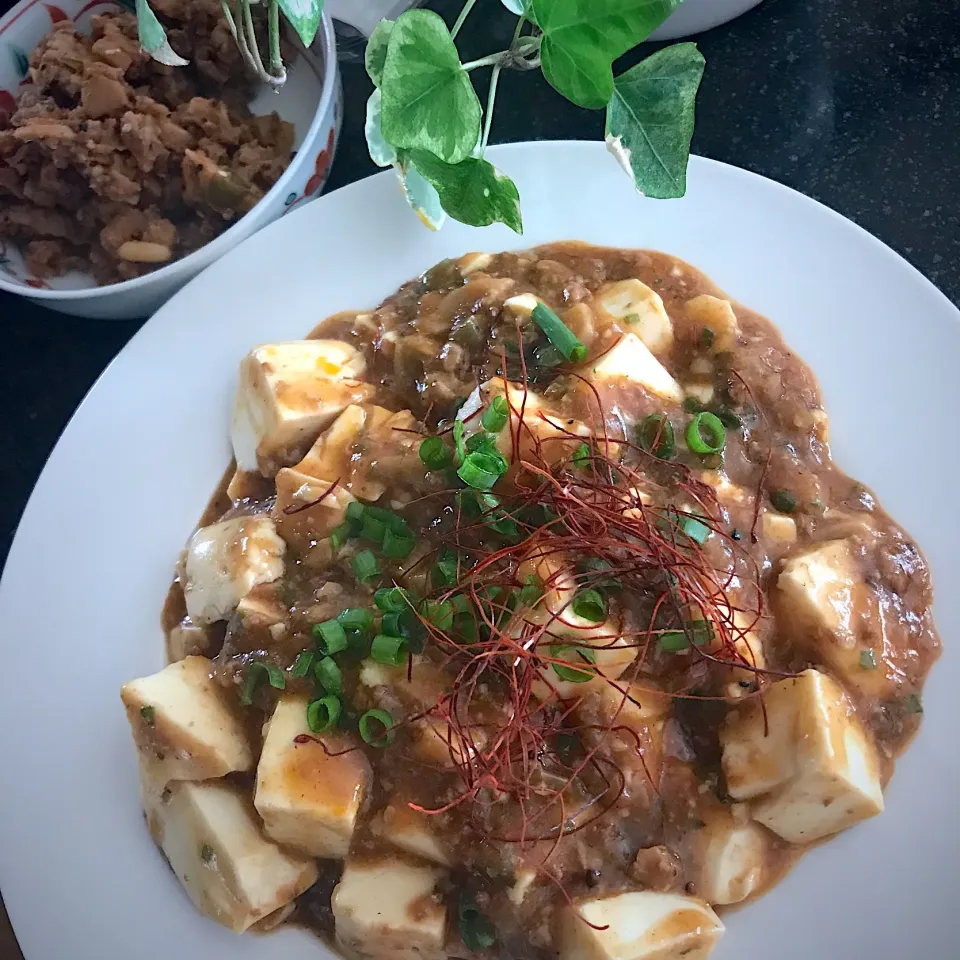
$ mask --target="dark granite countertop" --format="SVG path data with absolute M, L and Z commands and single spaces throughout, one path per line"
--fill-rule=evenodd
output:
M 709 65 L 699 102 L 695 152 L 769 176 L 820 200 L 862 225 L 908 258 L 956 302 L 960 302 L 960 18 L 957 0 L 767 0 L 750 13 L 698 38 Z M 0 292 L 0 319 L 8 357 L 0 384 L 0 485 L 0 561 L 4 558 L 27 497 L 60 431 L 97 376 L 139 327 L 141 322 L 97 322 L 64 317 Z M 539 76 L 506 75 L 493 128 L 493 141 L 601 137 L 603 117 L 562 102 Z M 363 142 L 363 108 L 370 86 L 359 63 L 343 65 L 347 109 L 343 137 L 328 190 L 373 173 Z M 482 55 L 500 47 L 507 14 L 489 0 L 488 21 L 474 13 L 465 53 Z M 460 0 L 435 0 L 431 6 L 448 16 L 460 7 Z

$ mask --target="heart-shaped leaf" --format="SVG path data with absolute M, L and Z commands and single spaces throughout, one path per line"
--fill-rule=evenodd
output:
M 380 119 L 380 107 L 381 95 L 379 90 L 375 89 L 369 98 L 367 103 L 365 127 L 365 135 L 369 153 L 371 158 L 378 166 L 383 167 L 391 166 L 397 163 L 398 157 L 396 149 L 383 138 Z
M 681 0 L 531 0 L 531 9 L 543 33 L 541 56 L 543 73 L 554 88 L 569 100 L 583 107 L 599 109 L 606 106 L 613 93 L 612 61 L 645 39 L 680 5 Z
M 384 65 L 386 58 L 389 40 L 394 25 L 394 21 L 382 18 L 377 24 L 367 43 L 365 54 L 365 66 L 368 74 L 375 86 L 379 87 L 382 79 Z
M 661 199 L 682 197 L 686 191 L 686 174 L 694 125 L 696 96 L 706 63 L 694 43 L 683 43 L 668 47 L 652 55 L 616 79 L 614 93 L 607 110 L 606 139 L 608 147 L 632 178 L 640 192 L 648 196 Z
M 431 183 L 422 176 L 410 155 L 404 155 L 396 166 L 401 185 L 408 202 L 421 221 L 429 228 L 435 231 L 441 228 L 447 216 L 437 191 Z
M 529 3 L 529 0 L 501 0 L 504 6 L 512 13 L 518 16 L 520 16 L 524 14 Z
M 173 51 L 167 39 L 165 30 L 146 0 L 136 0 L 136 11 L 138 31 L 138 37 L 141 48 L 152 58 L 158 62 L 170 66 L 185 66 L 190 62 L 182 58 Z
M 308 47 L 312 44 L 316 36 L 322 16 L 323 6 L 323 0 L 278 0 L 278 4 L 285 17 L 294 28 L 304 45 Z
M 394 21 L 381 77 L 381 119 L 383 135 L 395 147 L 428 151 L 449 163 L 457 163 L 471 154 L 480 136 L 481 107 L 468 74 L 463 70 L 457 50 L 443 21 L 437 14 L 424 10 L 409 10 Z
M 455 164 L 448 164 L 429 154 L 419 151 L 411 154 L 411 158 L 420 174 L 436 189 L 444 210 L 452 217 L 460 222 L 473 226 L 486 226 L 496 222 L 502 222 L 519 234 L 523 231 L 518 189 L 511 179 L 498 171 L 486 160 L 472 157 Z

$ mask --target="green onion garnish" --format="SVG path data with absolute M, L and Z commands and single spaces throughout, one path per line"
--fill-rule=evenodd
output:
M 577 573 L 588 575 L 596 574 L 611 570 L 612 566 L 608 561 L 595 557 L 588 557 L 577 564 Z M 589 582 L 592 587 L 604 593 L 619 593 L 623 590 L 621 583 L 613 577 L 602 577 L 590 576 Z
M 338 694 L 342 693 L 342 674 L 339 667 L 332 657 L 326 656 L 317 661 L 314 667 L 314 675 L 317 681 L 327 693 Z
M 451 452 L 441 437 L 433 436 L 423 440 L 419 447 L 419 457 L 429 470 L 441 470 L 450 464 L 452 459 Z
M 458 909 L 459 929 L 462 941 L 467 948 L 472 951 L 481 951 L 492 947 L 497 941 L 496 931 L 491 922 L 476 907 L 468 895 L 464 892 L 461 896 Z
M 574 683 L 587 683 L 596 675 L 593 671 L 588 672 L 574 669 L 563 664 L 552 663 L 553 669 L 562 680 Z M 566 654 L 571 653 L 590 664 L 595 664 L 595 653 L 589 648 L 570 646 L 552 646 L 550 651 L 553 658 L 558 659 L 564 658 Z
M 364 742 L 374 747 L 382 748 L 387 746 L 393 741 L 395 734 L 393 730 L 394 724 L 393 718 L 387 711 L 380 709 L 370 709 L 360 716 L 358 723 L 358 728 L 360 735 Z
M 494 434 L 501 432 L 508 422 L 509 416 L 509 407 L 505 396 L 498 395 L 494 397 L 490 405 L 481 416 L 481 427 L 488 432 Z
M 457 459 L 456 460 L 457 464 L 461 464 L 466 456 L 464 437 L 464 425 L 462 420 L 456 419 L 453 428 L 453 435 Z
M 877 665 L 874 651 L 871 649 L 865 649 L 860 652 L 859 659 L 860 664 L 863 669 L 876 669 Z
M 906 713 L 911 714 L 923 714 L 924 711 L 921 697 L 917 694 L 912 693 L 907 695 L 903 699 L 903 707 Z
M 702 619 L 690 621 L 687 625 L 689 635 L 691 635 L 695 646 L 705 646 L 712 642 L 714 635 L 714 631 L 712 623 Z
M 790 514 L 796 511 L 797 507 L 797 500 L 790 492 L 784 489 L 776 489 L 770 495 L 770 501 L 774 508 L 782 513 Z
M 600 593 L 594 589 L 579 590 L 572 603 L 572 607 L 574 614 L 593 623 L 601 623 L 606 619 L 607 613 L 606 602 Z
M 719 406 L 714 408 L 713 412 L 726 428 L 730 430 L 740 429 L 743 425 L 742 419 L 732 410 L 726 406 Z
M 377 589 L 374 595 L 374 602 L 378 609 L 385 612 L 399 612 L 407 609 L 410 605 L 409 595 L 407 591 L 399 587 Z
M 401 625 L 402 612 L 393 611 L 382 614 L 380 631 L 385 634 L 398 637 L 402 636 Z
M 254 691 L 261 680 L 265 677 L 273 688 L 280 690 L 285 689 L 285 677 L 283 671 L 273 664 L 269 664 L 261 661 L 252 661 L 248 667 L 247 677 L 241 695 L 241 703 L 246 706 L 251 704 Z
M 383 537 L 382 548 L 385 556 L 392 559 L 404 559 L 411 553 L 416 543 L 416 536 L 412 533 L 399 533 L 388 527 Z
M 715 339 L 715 332 L 708 327 L 704 327 L 701 331 L 700 337 L 700 341 L 703 347 L 707 349 L 713 346 Z
M 519 599 L 521 607 L 531 607 L 537 603 L 544 595 L 544 588 L 542 583 L 537 576 L 532 574 L 527 577 L 521 590 Z
M 364 513 L 361 524 L 360 535 L 365 539 L 370 540 L 378 544 L 382 544 L 387 527 L 385 522 L 377 518 L 369 510 Z
M 434 586 L 438 588 L 454 586 L 458 583 L 458 563 L 456 555 L 450 549 L 445 549 L 433 567 L 431 579 Z
M 350 522 L 345 522 L 335 527 L 330 536 L 332 547 L 334 551 L 339 551 L 352 535 L 352 528 Z
M 487 527 L 501 535 L 514 538 L 519 536 L 519 527 L 513 516 L 502 509 L 500 499 L 491 493 L 476 493 L 477 502 L 482 511 L 482 516 Z
M 675 456 L 676 446 L 674 428 L 668 417 L 664 414 L 652 414 L 647 416 L 637 428 L 637 440 L 641 448 L 659 459 L 668 460 Z
M 338 697 L 333 695 L 328 695 L 309 703 L 307 710 L 307 722 L 311 731 L 315 733 L 321 733 L 333 727 L 341 715 L 341 703 Z
M 321 652 L 329 656 L 347 649 L 348 643 L 344 625 L 338 619 L 332 619 L 313 625 L 312 632 Z
M 143 705 L 140 709 L 140 716 L 145 725 L 152 726 L 155 724 L 155 708 L 151 705 Z
M 553 344 L 547 343 L 540 346 L 535 349 L 533 357 L 533 364 L 540 367 L 549 368 L 558 366 L 565 362 L 565 357 Z
M 467 454 L 457 471 L 458 477 L 471 488 L 486 491 L 490 490 L 507 470 L 507 465 L 502 456 L 477 451 Z
M 453 624 L 454 610 L 453 604 L 447 600 L 423 600 L 420 605 L 420 611 L 424 619 L 441 631 L 448 631 Z
M 711 455 L 720 454 L 724 449 L 726 440 L 725 429 L 722 422 L 714 413 L 702 412 L 694 416 L 687 428 L 685 437 L 688 448 L 694 453 L 701 455 Z
M 659 639 L 660 645 L 663 650 L 669 652 L 677 652 L 686 650 L 690 647 L 690 643 L 689 639 L 685 633 L 681 631 L 671 631 L 661 634 Z
M 709 526 L 701 520 L 695 517 L 685 516 L 679 519 L 678 524 L 679 528 L 685 535 L 698 544 L 702 545 L 709 536 L 711 531 Z
M 576 363 L 581 363 L 587 359 L 588 352 L 585 346 L 563 322 L 558 315 L 543 303 L 538 301 L 532 312 L 532 318 L 549 340 L 560 352 L 566 360 Z
M 356 577 L 359 581 L 364 582 L 368 581 L 380 574 L 380 568 L 377 559 L 371 550 L 366 549 L 357 553 L 352 560 L 352 567 Z
M 339 613 L 336 619 L 341 623 L 345 630 L 365 631 L 370 628 L 373 622 L 373 614 L 369 609 L 363 608 L 349 608 Z
M 315 658 L 315 654 L 311 651 L 303 651 L 298 656 L 291 671 L 292 676 L 298 678 L 305 678 L 312 670 Z
M 693 414 L 701 412 L 705 409 L 703 404 L 696 396 L 688 396 L 683 403 L 683 408 L 685 412 Z
M 203 863 L 208 864 L 212 863 L 215 857 L 215 851 L 211 845 L 204 843 L 200 849 L 200 857 Z
M 407 641 L 401 637 L 379 634 L 373 640 L 370 654 L 372 659 L 379 663 L 394 666 L 400 666 L 406 661 L 408 653 Z
M 353 500 L 348 504 L 346 512 L 346 521 L 349 526 L 351 531 L 351 535 L 355 536 L 359 535 L 366 507 L 359 501 Z
M 575 467 L 582 469 L 586 469 L 589 465 L 591 460 L 591 454 L 590 447 L 585 443 L 581 443 L 576 449 L 572 457 L 572 461 Z

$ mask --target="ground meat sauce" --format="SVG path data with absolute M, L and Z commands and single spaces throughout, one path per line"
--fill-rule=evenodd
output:
M 386 489 L 376 503 L 400 514 L 419 537 L 409 558 L 383 561 L 382 574 L 358 583 L 353 562 L 365 540 L 313 541 L 291 526 L 284 576 L 253 590 L 282 613 L 269 627 L 234 616 L 221 631 L 189 624 L 177 582 L 163 614 L 173 659 L 195 651 L 214 657 L 218 680 L 238 692 L 255 657 L 285 669 L 287 690 L 315 695 L 313 683 L 290 671 L 301 651 L 313 649 L 312 627 L 351 608 L 375 609 L 374 590 L 399 583 L 417 597 L 486 596 L 486 616 L 500 625 L 450 642 L 427 630 L 403 667 L 370 664 L 368 645 L 341 655 L 343 711 L 339 725 L 351 732 L 366 709 L 386 709 L 397 723 L 394 742 L 382 749 L 361 745 L 375 773 L 350 856 L 384 850 L 384 825 L 416 805 L 435 812 L 426 819 L 454 865 L 440 885 L 451 906 L 448 954 L 470 953 L 457 932 L 457 905 L 466 895 L 497 931 L 491 954 L 528 958 L 555 955 L 555 914 L 570 902 L 636 889 L 701 894 L 708 825 L 720 818 L 749 822 L 749 805 L 730 796 L 721 761 L 720 731 L 731 708 L 764 698 L 772 685 L 812 666 L 837 679 L 878 751 L 883 784 L 920 721 L 922 681 L 938 654 L 928 570 L 917 545 L 886 515 L 866 488 L 837 470 L 830 458 L 827 421 L 815 378 L 768 321 L 738 304 L 724 308 L 722 292 L 694 268 L 666 254 L 560 243 L 525 252 L 447 260 L 404 286 L 372 312 L 338 314 L 318 325 L 312 337 L 340 339 L 362 349 L 377 405 L 412 413 L 408 426 L 351 448 L 339 483 L 375 482 Z M 650 521 L 635 534 L 583 527 L 577 554 L 560 560 L 601 597 L 610 635 L 632 638 L 612 683 L 603 674 L 611 638 L 588 659 L 556 639 L 489 655 L 496 636 L 533 637 L 537 629 L 491 599 L 490 582 L 533 586 L 548 592 L 557 585 L 529 555 L 557 524 L 571 524 L 620 498 Z M 479 386 L 503 377 L 556 422 L 553 451 L 513 438 L 530 469 L 514 463 L 492 491 L 520 523 L 493 529 L 468 511 L 463 486 L 445 469 L 427 470 L 417 452 L 423 437 L 440 434 L 452 454 L 454 417 Z M 857 588 L 840 639 L 820 636 L 776 585 L 787 564 L 816 545 L 842 542 Z M 686 395 L 666 400 L 632 376 L 601 377 L 602 361 L 637 330 Z M 272 481 L 229 473 L 204 520 L 277 511 Z M 590 353 L 582 367 L 563 362 L 534 320 L 503 302 L 530 293 L 554 310 Z M 617 316 L 610 284 L 638 279 L 661 298 L 673 330 L 668 343 L 639 311 Z M 340 867 L 330 862 L 293 916 L 328 938 L 334 934 L 330 900 Z M 762 878 L 749 897 L 773 885 L 804 848 L 766 830 Z M 696 454 L 685 440 L 688 424 L 706 410 L 725 424 L 722 453 Z M 663 536 L 671 546 L 663 566 L 635 564 L 639 540 Z M 695 611 L 681 592 L 688 577 L 706 578 L 722 592 Z M 512 739 L 514 769 L 492 773 L 472 755 L 492 756 L 499 740 Z M 247 710 L 255 737 L 278 692 L 262 683 Z M 436 564 L 456 544 L 453 580 L 437 579 Z M 660 449 L 664 418 L 674 432 L 672 450 Z M 465 415 L 468 436 L 478 430 L 478 412 Z M 439 750 L 420 749 L 439 727 Z M 568 663 L 565 684 L 548 662 Z M 528 490 L 542 491 L 540 505 L 523 498 Z M 682 525 L 693 516 L 704 528 Z
M 275 114 L 254 117 L 245 106 L 254 90 L 216 0 L 160 0 L 154 7 L 165 23 L 172 47 L 191 63 L 178 69 L 157 63 L 140 49 L 134 14 L 115 12 L 94 15 L 90 36 L 81 36 L 70 21 L 58 22 L 30 55 L 30 85 L 21 92 L 13 117 L 0 117 L 0 237 L 22 242 L 28 270 L 42 279 L 72 270 L 91 272 L 101 285 L 131 279 L 188 254 L 215 238 L 258 202 L 279 178 L 290 160 L 294 128 Z

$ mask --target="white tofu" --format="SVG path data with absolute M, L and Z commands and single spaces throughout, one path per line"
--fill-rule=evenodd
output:
M 712 331 L 714 338 L 710 348 L 711 353 L 731 352 L 736 346 L 739 329 L 737 319 L 731 303 L 727 300 L 704 294 L 692 299 L 686 303 L 686 312 L 691 319 Z
M 188 542 L 184 567 L 185 578 L 183 588 L 187 611 L 194 623 L 207 624 L 230 618 L 243 598 L 257 585 L 274 581 L 283 575 L 286 544 L 278 535 L 273 520 L 264 516 L 248 516 L 222 521 L 199 529 Z
M 726 475 L 719 471 L 703 471 L 698 475 L 702 481 L 714 488 L 718 500 L 726 506 L 745 503 L 748 497 L 748 492 L 742 487 L 732 483 Z
M 385 841 L 403 852 L 448 868 L 451 864 L 449 852 L 430 825 L 428 816 L 410 808 L 407 802 L 400 800 L 393 800 L 384 810 L 374 823 L 374 827 L 378 835 Z
M 683 384 L 683 390 L 685 397 L 695 399 L 704 405 L 708 405 L 712 403 L 715 395 L 715 391 L 713 385 L 706 381 L 693 381 Z
M 690 960 L 704 960 L 722 935 L 725 928 L 710 906 L 700 899 L 676 894 L 640 891 L 580 902 L 564 909 L 560 917 L 557 942 L 559 960 Z
M 539 302 L 540 302 L 534 294 L 526 293 L 507 298 L 503 305 L 506 310 L 518 317 L 529 317 Z
M 308 697 L 284 694 L 279 700 L 265 731 L 263 748 L 258 767 L 254 804 L 263 821 L 265 834 L 277 842 L 316 857 L 341 858 L 346 856 L 361 807 L 370 785 L 370 768 L 363 751 L 359 749 L 329 757 L 323 745 L 333 752 L 348 750 L 354 744 L 342 736 L 323 736 L 323 742 L 296 743 L 295 739 L 302 734 L 311 734 L 306 719 Z
M 761 527 L 763 536 L 781 546 L 789 546 L 796 542 L 798 534 L 796 522 L 793 518 L 780 513 L 768 510 L 764 508 L 761 517 Z
M 121 695 L 138 751 L 151 769 L 151 773 L 162 786 L 171 780 L 200 780 L 221 777 L 228 773 L 252 770 L 254 759 L 243 726 L 231 707 L 226 693 L 211 677 L 213 666 L 211 661 L 203 657 L 189 656 L 148 677 L 133 680 L 122 686 Z
M 434 867 L 393 856 L 376 856 L 365 859 L 353 858 L 347 860 L 344 871 L 331 897 L 337 942 L 348 955 L 361 956 L 370 960 L 437 960 L 445 956 L 446 911 L 436 887 L 444 872 Z
M 519 871 L 516 876 L 513 885 L 507 890 L 507 899 L 515 906 L 520 906 L 537 879 L 538 875 L 535 870 L 528 868 L 524 868 Z
M 730 712 L 720 735 L 723 767 L 729 792 L 736 799 L 752 799 L 752 816 L 785 839 L 797 843 L 809 843 L 842 830 L 883 810 L 878 761 L 874 746 L 852 712 L 842 688 L 831 678 L 812 669 L 766 687 L 762 701 L 756 696 Z
M 457 260 L 456 264 L 461 274 L 465 277 L 474 272 L 483 271 L 493 262 L 493 255 L 485 252 L 472 252 L 464 255 Z
M 681 403 L 685 397 L 680 385 L 640 339 L 634 334 L 628 333 L 621 338 L 615 346 L 593 363 L 592 370 L 593 377 L 597 380 L 604 381 L 622 378 L 641 385 L 654 394 L 673 403 Z
M 727 905 L 741 902 L 760 890 L 763 886 L 771 844 L 771 835 L 761 826 L 754 822 L 738 823 L 729 811 L 720 812 L 695 834 L 694 842 L 697 848 L 698 871 L 694 882 L 696 893 L 712 904 Z
M 168 661 L 173 662 L 182 660 L 189 656 L 205 656 L 211 652 L 212 640 L 206 627 L 193 623 L 188 617 L 169 631 L 167 645 Z
M 367 369 L 363 355 L 351 345 L 335 340 L 304 340 L 263 345 L 256 348 L 242 361 L 232 420 L 231 435 L 237 468 L 242 471 L 260 471 L 266 476 L 273 476 L 279 467 L 296 461 L 319 434 L 351 403 L 358 403 L 373 396 L 373 387 L 360 381 Z
M 629 279 L 604 285 L 596 292 L 593 303 L 594 309 L 602 319 L 629 325 L 630 330 L 655 354 L 661 354 L 669 351 L 673 344 L 674 336 L 673 326 L 659 294 L 638 279 Z
M 157 830 L 157 841 L 178 878 L 198 910 L 238 934 L 293 901 L 316 881 L 319 872 L 314 861 L 292 856 L 264 837 L 250 802 L 237 786 L 222 780 L 210 780 L 202 782 L 176 782 L 171 784 L 155 808 L 147 813 Z
M 340 485 L 333 486 L 334 480 L 320 480 L 302 473 L 297 469 L 284 467 L 276 475 L 276 501 L 272 514 L 278 532 L 285 542 L 301 552 L 308 550 L 318 542 L 330 536 L 333 530 L 345 521 L 348 507 L 355 499 L 350 492 Z

